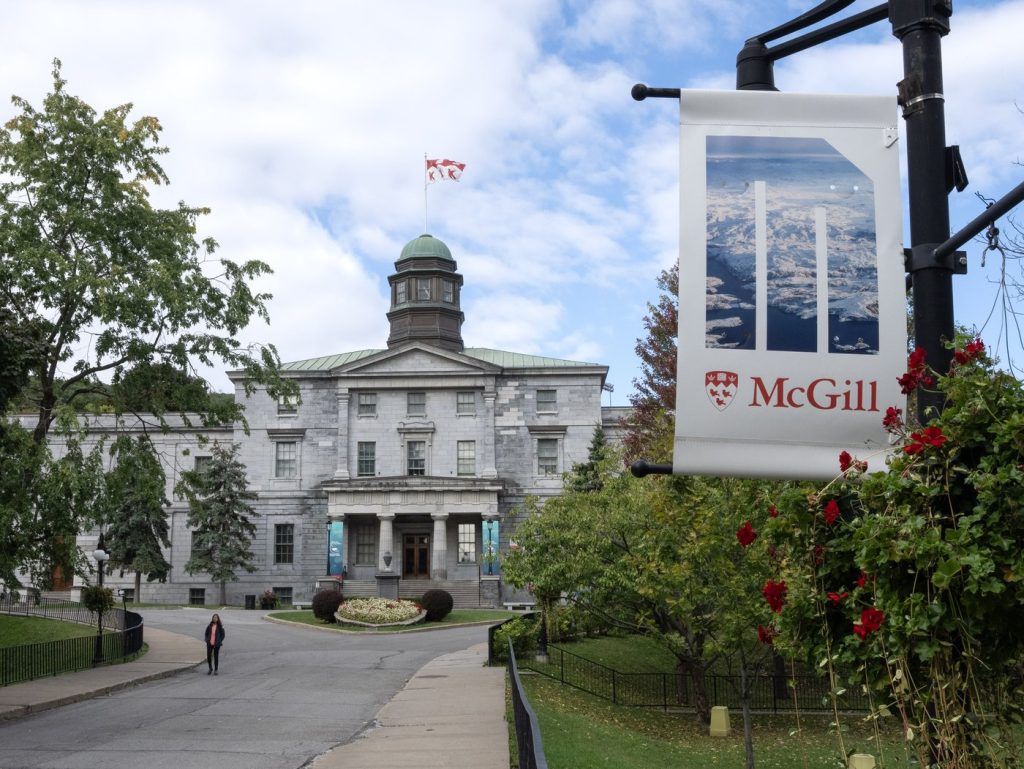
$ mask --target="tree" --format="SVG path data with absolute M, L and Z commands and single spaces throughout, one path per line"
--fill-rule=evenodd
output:
M 107 506 L 105 512 L 106 542 L 110 556 L 108 568 L 119 568 L 122 577 L 126 570 L 135 573 L 135 601 L 140 601 L 142 573 L 147 575 L 147 581 L 165 580 L 171 566 L 164 556 L 161 547 L 170 547 L 169 530 L 165 506 L 169 503 L 165 496 L 165 474 L 151 442 L 144 436 L 134 440 L 126 436 L 120 436 L 110 449 L 117 464 L 106 474 Z
M 189 574 L 208 573 L 213 581 L 221 584 L 220 602 L 226 604 L 226 582 L 236 580 L 239 568 L 251 573 L 257 569 L 251 563 L 254 556 L 249 547 L 257 529 L 250 519 L 257 514 L 250 503 L 258 496 L 248 491 L 245 466 L 237 459 L 238 444 L 231 444 L 227 449 L 214 441 L 210 461 L 204 468 L 185 472 L 176 489 L 189 501 L 188 525 L 194 528 L 191 555 L 184 568 Z
M 157 159 L 168 150 L 158 142 L 162 127 L 154 116 L 129 122 L 130 103 L 114 107 L 100 114 L 66 91 L 59 60 L 54 62 L 52 90 L 38 110 L 22 97 L 12 97 L 19 112 L 0 132 L 0 294 L 17 327 L 41 344 L 33 370 L 39 390 L 33 439 L 43 443 L 59 411 L 87 395 L 96 376 L 107 375 L 116 383 L 138 368 L 168 365 L 181 372 L 217 360 L 246 373 L 248 391 L 263 383 L 276 395 L 289 393 L 291 386 L 278 377 L 279 358 L 273 346 L 250 351 L 235 336 L 256 316 L 266 319 L 267 294 L 253 292 L 248 283 L 270 271 L 264 262 L 213 261 L 214 239 L 197 240 L 197 221 L 208 209 L 180 204 L 174 209 L 155 208 L 149 200 L 149 187 L 170 182 Z M 216 407 L 200 398 L 188 400 L 198 411 L 226 424 L 242 416 L 240 403 Z M 142 404 L 159 418 L 167 401 L 155 397 Z M 116 413 L 130 404 L 114 403 Z
M 295 394 L 295 384 L 280 379 L 278 354 L 272 346 L 250 348 L 238 341 L 238 333 L 256 317 L 267 319 L 267 294 L 254 292 L 250 282 L 270 272 L 266 263 L 215 259 L 215 240 L 197 237 L 198 221 L 209 210 L 180 203 L 176 208 L 160 209 L 149 201 L 151 187 L 170 183 L 158 160 L 168 149 L 160 143 L 161 124 L 153 116 L 130 120 L 131 103 L 114 107 L 100 113 L 66 90 L 59 61 L 54 61 L 52 89 L 38 109 L 21 97 L 11 97 L 17 113 L 0 128 L 0 407 L 20 389 L 18 405 L 34 413 L 31 447 L 5 427 L 0 439 L 5 471 L 19 471 L 16 488 L 2 488 L 3 574 L 14 575 L 7 565 L 22 561 L 40 576 L 53 571 L 41 559 L 51 556 L 66 560 L 85 519 L 78 509 L 48 505 L 75 485 L 67 475 L 74 468 L 67 461 L 49 472 L 45 447 L 50 431 L 63 422 L 72 433 L 78 428 L 73 414 L 85 405 L 115 414 L 147 412 L 164 428 L 166 412 L 196 412 L 204 424 L 244 423 L 243 405 L 196 384 L 196 366 L 222 364 L 245 372 L 247 394 L 263 384 L 273 397 Z M 61 487 L 47 490 L 45 484 L 56 478 Z
M 588 458 L 586 462 L 574 464 L 570 473 L 566 479 L 567 485 L 571 490 L 580 492 L 593 491 L 599 491 L 602 486 L 600 474 L 600 468 L 607 454 L 607 444 L 603 429 L 600 425 L 595 425 L 592 440 L 588 450 Z
M 632 411 L 622 422 L 626 432 L 624 440 L 626 462 L 631 462 L 641 458 L 662 462 L 671 460 L 674 431 L 674 415 L 676 404 L 677 361 L 678 355 L 678 263 L 661 273 L 656 283 L 661 293 L 657 305 L 648 304 L 648 313 L 644 319 L 645 336 L 637 340 L 635 350 L 640 360 L 642 375 L 634 381 L 635 393 L 630 396 Z

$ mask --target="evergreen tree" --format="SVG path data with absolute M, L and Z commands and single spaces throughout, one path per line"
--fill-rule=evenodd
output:
M 621 422 L 626 431 L 623 439 L 627 464 L 641 458 L 657 462 L 671 461 L 675 421 L 678 346 L 678 264 L 659 275 L 657 284 L 661 292 L 657 305 L 648 304 L 648 314 L 644 317 L 645 336 L 637 340 L 635 350 L 640 360 L 642 375 L 634 381 L 635 393 L 629 397 L 633 412 Z
M 165 475 L 151 442 L 143 436 L 135 440 L 122 435 L 114 444 L 111 451 L 117 463 L 107 474 L 106 481 L 108 505 L 106 512 L 106 542 L 110 555 L 109 568 L 119 568 L 122 576 L 127 571 L 135 573 L 135 600 L 140 601 L 142 574 L 146 574 L 147 581 L 164 581 L 171 568 L 161 548 L 170 546 L 169 530 L 165 506 L 169 503 L 164 494 Z
M 250 503 L 258 497 L 248 490 L 245 466 L 237 458 L 238 444 L 230 444 L 227 449 L 214 441 L 210 462 L 203 468 L 185 473 L 177 489 L 189 502 L 188 526 L 194 527 L 191 556 L 184 568 L 189 574 L 208 573 L 214 582 L 220 583 L 220 603 L 226 604 L 226 582 L 237 580 L 237 572 L 240 568 L 251 573 L 257 569 L 252 564 L 254 555 L 250 549 L 251 541 L 257 530 L 250 518 L 258 515 Z
M 588 452 L 588 460 L 583 463 L 575 463 L 572 468 L 571 473 L 566 479 L 566 488 L 575 492 L 601 491 L 603 483 L 601 477 L 600 468 L 607 454 L 607 444 L 603 429 L 600 425 L 596 425 Z

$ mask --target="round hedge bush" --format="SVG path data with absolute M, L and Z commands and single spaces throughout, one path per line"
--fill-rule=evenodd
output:
M 314 594 L 312 602 L 312 610 L 316 618 L 326 623 L 336 623 L 335 614 L 343 599 L 342 591 L 331 589 L 325 589 L 319 591 Z
M 446 591 L 439 589 L 430 589 L 424 593 L 420 602 L 423 609 L 427 612 L 426 621 L 430 622 L 434 622 L 442 620 L 452 611 L 454 603 L 451 594 Z

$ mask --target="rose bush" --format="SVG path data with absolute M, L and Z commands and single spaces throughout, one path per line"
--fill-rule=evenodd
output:
M 1024 629 L 1024 386 L 992 363 L 979 340 L 957 345 L 951 370 L 942 375 L 927 368 L 925 351 L 919 349 L 910 356 L 907 374 L 899 379 L 905 390 L 932 384 L 947 396 L 947 408 L 922 427 L 905 425 L 900 409 L 890 406 L 882 421 L 894 440 L 887 471 L 864 476 L 861 461 L 849 455 L 837 457 L 837 480 L 816 491 L 794 485 L 776 502 L 779 512 L 763 533 L 776 556 L 777 574 L 764 588 L 764 598 L 778 615 L 772 628 L 774 644 L 800 653 L 831 672 L 837 692 L 850 684 L 865 688 L 874 700 L 876 715 L 894 713 L 901 717 L 909 748 L 923 766 L 939 763 L 944 767 L 1019 766 L 1021 760 L 1011 747 L 1011 723 L 1021 718 Z

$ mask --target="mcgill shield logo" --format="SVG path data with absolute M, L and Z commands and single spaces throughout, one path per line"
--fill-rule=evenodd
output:
M 724 411 L 731 403 L 738 388 L 739 379 L 737 373 L 726 371 L 707 371 L 705 375 L 705 390 L 713 406 L 720 411 Z

